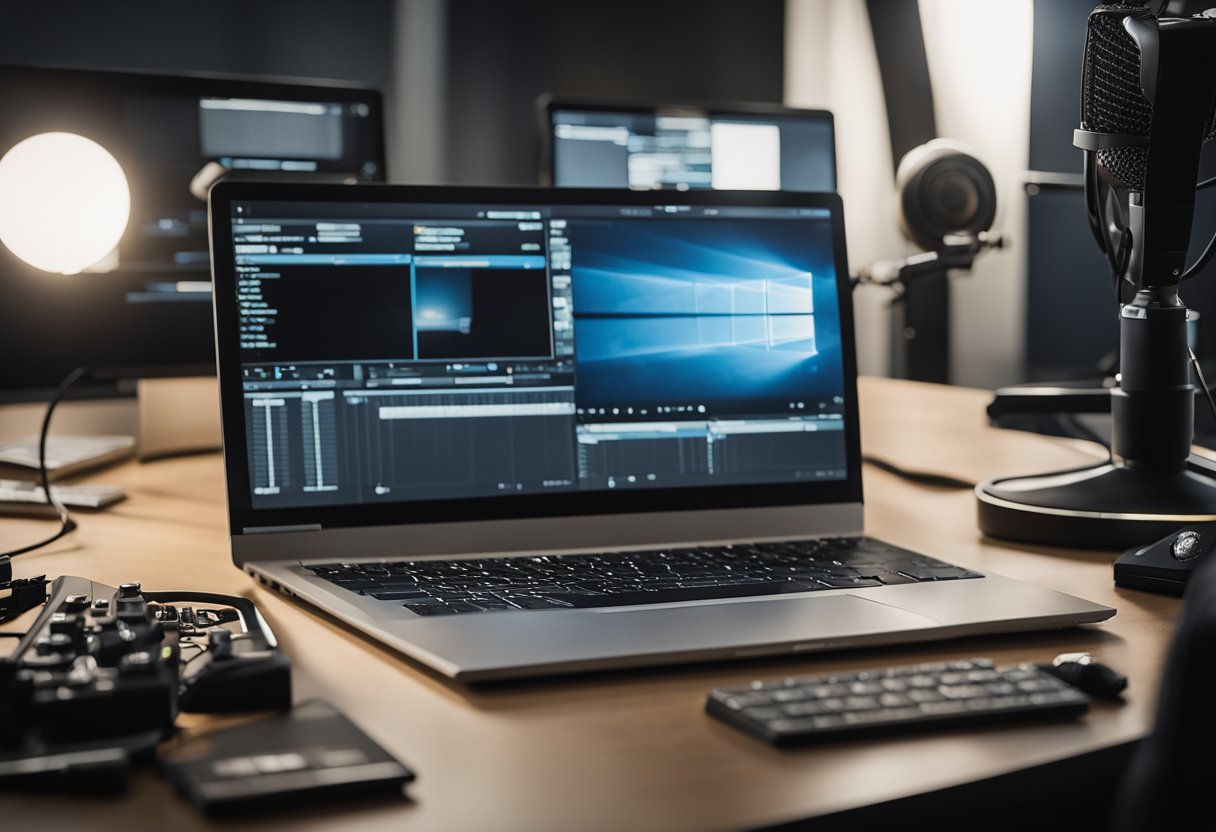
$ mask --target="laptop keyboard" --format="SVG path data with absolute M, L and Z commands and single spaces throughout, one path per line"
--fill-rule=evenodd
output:
M 635 605 L 795 593 L 976 578 L 983 575 L 868 537 L 840 537 L 786 542 L 573 555 L 386 562 L 338 563 L 305 566 L 318 576 L 355 594 L 401 605 L 417 615 L 432 616 L 498 611 L 560 609 Z

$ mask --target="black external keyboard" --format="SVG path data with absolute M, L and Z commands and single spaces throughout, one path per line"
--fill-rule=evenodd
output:
M 988 659 L 972 659 L 830 675 L 763 681 L 711 690 L 706 703 L 707 712 L 731 725 L 774 745 L 787 745 L 839 738 L 941 728 L 956 725 L 1000 722 L 1080 714 L 1088 708 L 1089 696 L 1031 664 L 996 669 Z
M 867 537 L 842 537 L 772 543 L 555 556 L 323 564 L 305 566 L 318 576 L 355 594 L 401 605 L 415 614 L 429 616 L 494 611 L 560 609 L 651 604 L 979 578 L 980 574 Z

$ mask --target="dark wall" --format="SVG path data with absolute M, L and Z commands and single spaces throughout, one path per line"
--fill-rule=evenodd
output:
M 539 167 L 539 142 L 535 100 L 540 93 L 638 99 L 748 100 L 780 102 L 783 94 L 783 0 L 451 0 L 447 0 L 446 69 L 434 82 L 445 86 L 443 113 L 417 113 L 417 117 L 442 119 L 446 155 L 441 178 L 454 183 L 534 184 Z M 0 63 L 33 63 L 130 69 L 266 74 L 357 81 L 385 91 L 391 142 L 393 120 L 394 0 L 255 0 L 157 1 L 42 0 L 5 4 L 0 33 Z
M 649 100 L 744 100 L 780 102 L 783 96 L 784 0 L 616 0 L 612 2 L 572 2 L 568 0 L 452 0 L 449 5 L 448 46 L 447 178 L 455 183 L 535 184 L 539 165 L 539 141 L 535 99 L 544 91 L 571 97 L 600 97 Z
M 357 81 L 385 91 L 392 79 L 392 0 L 360 0 L 341 4 L 326 0 L 214 0 L 169 3 L 162 0 L 123 0 L 119 2 L 40 0 L 36 2 L 5 3 L 0 28 L 0 62 L 131 69 L 266 74 Z
M 1072 130 L 1079 126 L 1079 95 L 1082 73 L 1087 17 L 1096 4 L 1095 0 L 1035 0 L 1034 11 L 1032 82 L 1031 88 L 1030 165 L 1031 170 L 1067 173 L 1081 173 L 1081 151 L 1073 147 L 1071 142 Z

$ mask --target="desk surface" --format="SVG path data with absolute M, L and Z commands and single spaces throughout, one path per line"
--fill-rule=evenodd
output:
M 220 457 L 215 454 L 108 469 L 92 479 L 124 484 L 130 499 L 108 511 L 80 517 L 80 530 L 51 549 L 17 559 L 17 573 L 79 574 L 112 584 L 135 579 L 151 589 L 195 589 L 250 595 L 259 605 L 294 664 L 297 699 L 319 696 L 333 701 L 420 774 L 408 801 L 224 824 L 228 830 L 280 820 L 285 828 L 398 829 L 740 829 L 805 818 L 962 784 L 1112 746 L 1139 737 L 1147 730 L 1166 644 L 1179 602 L 1112 586 L 1111 553 L 1015 546 L 982 538 L 976 527 L 973 494 L 913 485 L 870 467 L 865 471 L 867 533 L 962 564 L 1047 586 L 1118 608 L 1117 617 L 1094 627 L 800 657 L 603 674 L 469 688 L 451 683 L 352 631 L 261 589 L 229 563 Z M 1058 652 L 1085 650 L 1129 675 L 1126 705 L 1097 704 L 1082 720 L 850 742 L 796 751 L 776 751 L 706 717 L 701 709 L 709 687 L 759 678 L 983 655 L 1002 663 L 1047 660 Z M 1039 471 L 1078 464 L 1096 456 L 1095 446 L 991 429 L 984 422 L 985 392 L 873 379 L 862 379 L 863 445 L 866 452 L 911 467 L 941 471 L 971 479 Z M 0 813 L 7 828 L 74 828 L 109 829 L 138 818 L 180 831 L 208 826 L 146 770 L 134 776 L 128 798 L 114 801 L 0 794 Z M 47 522 L 0 518 L 0 547 L 46 534 Z M 206 731 L 214 722 L 190 717 L 186 733 Z

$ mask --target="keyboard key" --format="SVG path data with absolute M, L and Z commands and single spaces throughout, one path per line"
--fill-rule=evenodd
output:
M 816 716 L 825 714 L 827 710 L 823 704 L 819 702 L 807 702 L 803 701 L 784 705 L 781 708 L 782 713 L 790 717 Z
M 568 603 L 563 603 L 545 598 L 541 598 L 525 596 L 507 596 L 505 599 L 509 604 L 518 608 L 528 610 L 551 609 L 573 606 Z
M 970 699 L 987 696 L 987 691 L 983 686 L 975 685 L 954 685 L 944 684 L 937 689 L 945 698 L 953 700 Z
M 378 600 L 393 601 L 400 601 L 427 598 L 427 594 L 419 590 L 408 590 L 404 591 L 392 590 L 377 591 L 373 590 L 368 592 L 370 596 Z
M 814 696 L 818 698 L 840 697 L 846 695 L 849 691 L 848 686 L 841 684 L 830 684 L 815 686 L 810 689 Z
M 404 607 L 414 613 L 423 616 L 438 616 L 454 614 L 461 611 L 444 604 L 424 604 L 415 603 L 411 604 L 405 604 Z
M 857 695 L 874 695 L 882 693 L 884 689 L 881 684 L 874 682 L 856 682 L 848 686 L 850 692 Z
M 772 706 L 757 706 L 744 709 L 743 712 L 749 719 L 760 721 L 770 721 L 782 718 L 782 709 Z
M 865 578 L 829 577 L 818 578 L 819 583 L 831 588 L 853 588 L 872 587 L 883 586 L 882 582 L 875 579 Z
M 958 579 L 981 577 L 977 574 L 959 567 L 949 566 L 930 566 L 928 567 L 914 567 L 900 570 L 901 574 L 919 581 L 953 580 Z
M 778 718 L 768 723 L 770 729 L 778 733 L 812 731 L 818 729 L 820 724 L 818 721 L 827 719 L 823 717 L 812 718 L 808 717 L 806 718 L 793 719 L 787 718 Z
M 967 703 L 959 701 L 945 701 L 939 702 L 922 703 L 919 708 L 922 713 L 933 715 L 943 715 L 963 713 L 967 710 Z
M 365 578 L 359 579 L 343 579 L 334 579 L 332 582 L 345 589 L 353 591 L 381 589 L 382 585 L 378 580 L 370 580 Z

